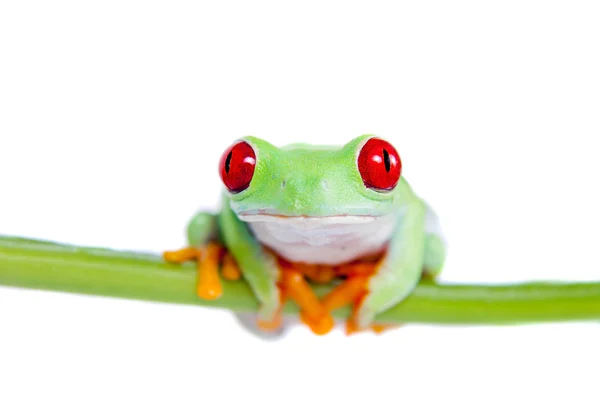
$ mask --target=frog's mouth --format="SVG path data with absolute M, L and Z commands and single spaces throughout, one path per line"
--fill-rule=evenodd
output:
M 238 214 L 240 219 L 245 222 L 269 222 L 297 224 L 304 224 L 308 223 L 321 224 L 352 224 L 372 222 L 382 217 L 365 215 L 340 215 L 322 216 L 300 215 L 288 215 L 264 212 L 255 212 L 249 213 L 247 212 Z

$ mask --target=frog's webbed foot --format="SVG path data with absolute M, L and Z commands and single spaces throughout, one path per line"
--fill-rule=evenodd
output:
M 197 295 L 202 298 L 208 300 L 214 300 L 221 296 L 223 291 L 218 270 L 221 266 L 221 275 L 228 280 L 237 280 L 241 278 L 241 273 L 235 261 L 222 245 L 214 241 L 211 241 L 204 245 L 199 247 L 188 247 L 174 251 L 168 251 L 163 253 L 163 257 L 167 262 L 180 264 L 184 262 L 196 260 L 198 270 L 197 291 Z
M 280 286 L 284 300 L 291 299 L 297 304 L 300 309 L 300 319 L 306 325 L 316 334 L 323 335 L 331 331 L 335 325 L 335 321 L 329 312 L 321 302 L 312 289 L 306 279 L 301 267 L 298 267 L 280 258 L 279 262 L 281 274 L 280 282 Z
M 353 306 L 353 312 L 346 322 L 346 334 L 352 334 L 360 331 L 357 323 L 362 301 L 368 293 L 368 280 L 377 271 L 378 261 L 369 260 L 336 266 L 326 266 L 299 264 L 292 264 L 278 257 L 280 276 L 278 284 L 281 292 L 281 305 L 288 299 L 294 301 L 300 309 L 300 320 L 316 334 L 323 335 L 331 331 L 336 324 L 330 312 L 348 305 Z M 197 295 L 206 300 L 218 299 L 223 293 L 220 277 L 229 280 L 237 280 L 241 278 L 241 272 L 235 260 L 223 246 L 213 240 L 202 246 L 181 248 L 180 250 L 164 252 L 163 257 L 167 262 L 179 264 L 190 261 L 196 261 L 198 270 Z M 272 320 L 254 320 L 256 328 L 268 335 L 275 335 L 281 331 L 283 318 L 281 308 Z M 329 283 L 338 278 L 344 279 L 322 299 L 318 298 L 307 280 L 318 283 Z M 378 334 L 397 325 L 374 324 L 369 327 Z
M 369 292 L 368 287 L 369 279 L 376 271 L 381 260 L 377 261 L 368 260 L 364 261 L 342 265 L 335 267 L 335 275 L 346 278 L 342 282 L 324 297 L 322 303 L 329 312 L 348 305 L 352 306 L 352 313 L 346 322 L 346 333 L 349 335 L 363 331 L 359 327 L 357 322 L 361 311 L 362 302 Z M 378 334 L 390 329 L 396 328 L 400 325 L 374 323 L 369 327 L 372 331 Z
M 281 287 L 285 296 L 295 301 L 301 309 L 300 319 L 305 324 L 316 334 L 326 334 L 332 329 L 335 323 L 330 313 L 339 308 L 349 305 L 353 306 L 353 313 L 346 323 L 346 333 L 351 334 L 360 331 L 356 325 L 361 302 L 368 293 L 368 280 L 376 272 L 381 256 L 373 258 L 367 259 L 356 262 L 334 266 L 328 265 L 317 265 L 294 263 L 290 263 L 285 260 L 280 259 L 280 268 L 282 272 Z M 318 299 L 308 282 L 323 283 L 330 283 L 338 278 L 343 278 L 339 284 L 322 299 Z M 381 333 L 386 330 L 397 327 L 396 325 L 373 324 L 369 327 L 376 333 Z

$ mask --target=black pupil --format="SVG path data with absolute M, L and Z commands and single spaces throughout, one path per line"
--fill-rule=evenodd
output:
M 230 169 L 230 164 L 232 156 L 232 151 L 230 151 L 226 159 L 225 164 L 225 170 L 227 174 L 229 173 Z
M 386 149 L 383 149 L 383 155 L 386 172 L 389 172 L 391 167 L 390 161 L 389 154 Z

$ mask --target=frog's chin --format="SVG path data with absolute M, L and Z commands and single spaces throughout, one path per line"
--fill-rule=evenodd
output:
M 392 234 L 397 216 L 393 214 L 377 216 L 337 215 L 325 216 L 264 214 L 264 210 L 262 214 L 240 215 L 241 219 L 247 221 L 249 228 L 260 242 L 291 262 L 301 262 L 311 264 L 321 264 L 334 265 L 350 261 L 382 250 Z

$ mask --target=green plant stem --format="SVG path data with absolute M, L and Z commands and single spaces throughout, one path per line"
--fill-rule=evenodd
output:
M 247 285 L 242 281 L 231 282 L 223 281 L 224 294 L 219 299 L 212 301 L 203 300 L 195 296 L 196 270 L 193 263 L 176 266 L 164 263 L 159 255 L 81 247 L 21 238 L 0 236 L 0 285 L 113 297 L 172 303 L 219 307 L 237 311 L 254 311 L 259 306 Z M 406 301 L 377 317 L 378 322 L 399 323 L 407 322 L 445 324 L 506 324 L 587 320 L 600 320 L 600 282 L 580 283 L 528 283 L 509 285 L 463 285 L 437 284 L 422 282 Z M 287 314 L 296 314 L 299 310 L 289 301 L 283 311 Z M 326 293 L 332 286 L 316 285 L 315 290 L 320 295 Z M 341 318 L 349 315 L 349 307 L 335 311 L 335 316 Z

